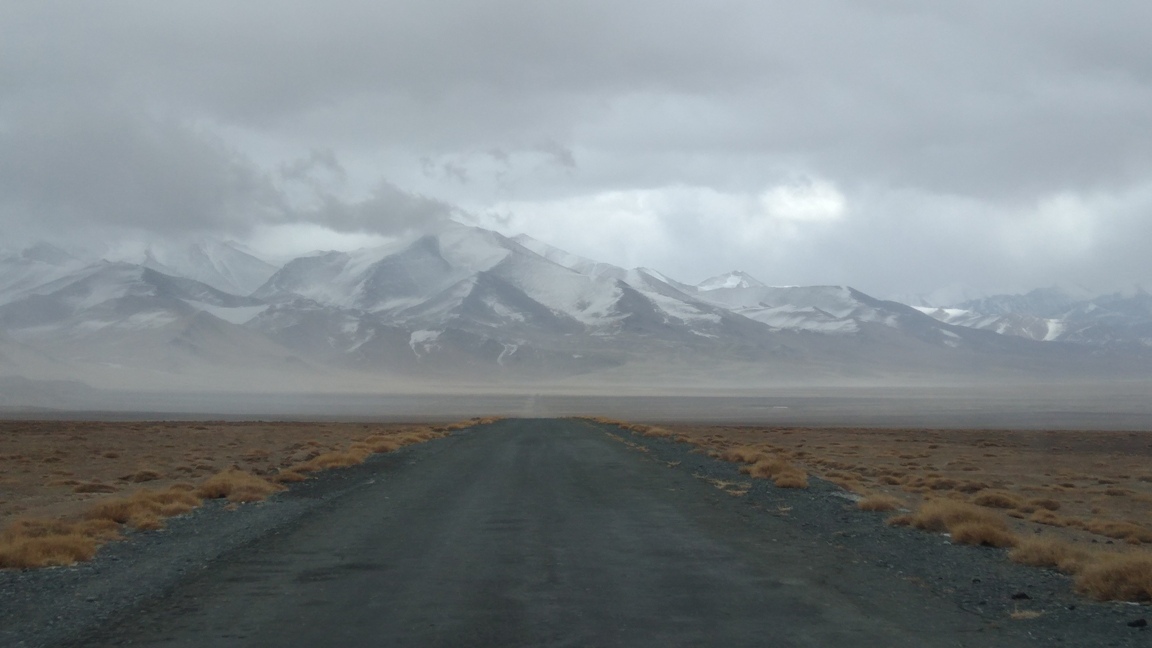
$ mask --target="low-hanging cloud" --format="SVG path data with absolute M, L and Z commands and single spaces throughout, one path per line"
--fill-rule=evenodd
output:
M 366 199 L 341 198 L 329 189 L 345 179 L 346 171 L 333 151 L 314 150 L 306 157 L 285 161 L 272 173 L 261 168 L 250 157 L 232 147 L 207 126 L 196 127 L 173 118 L 151 115 L 122 106 L 96 110 L 58 109 L 10 114 L 0 135 L 0 212 L 11 229 L 38 232 L 40 236 L 77 230 L 89 238 L 94 230 L 146 232 L 150 237 L 219 234 L 242 236 L 256 226 L 310 222 L 341 232 L 393 234 L 403 231 L 436 228 L 454 213 L 448 204 L 404 191 L 384 179 Z
M 168 231 L 232 229 L 260 219 L 277 206 L 276 192 L 266 178 L 243 156 L 218 138 L 169 118 L 151 116 L 125 107 L 90 109 L 71 106 L 9 116 L 0 132 L 0 206 L 7 219 L 42 225 L 47 231 L 77 225 L 131 227 Z
M 370 196 L 362 200 L 354 201 L 341 200 L 330 194 L 318 196 L 318 204 L 313 207 L 294 210 L 288 213 L 288 220 L 322 225 L 339 232 L 357 232 L 389 235 L 415 230 L 432 230 L 449 222 L 460 211 L 447 203 L 402 190 L 388 181 L 380 181 Z
M 771 281 L 852 283 L 892 294 L 959 282 L 1000 289 L 1081 278 L 1102 286 L 1150 281 L 1152 262 L 1140 248 L 1150 233 L 1152 150 L 1142 133 L 1152 132 L 1152 4 L 1140 0 L 988 3 L 948 0 L 931 3 L 755 0 L 525 3 L 519 0 L 416 2 L 348 0 L 319 4 L 305 0 L 207 1 L 185 5 L 118 1 L 103 3 L 13 2 L 0 25 L 0 212 L 5 227 L 121 226 L 166 231 L 243 231 L 266 225 L 312 223 L 334 231 L 386 233 L 435 226 L 468 210 L 494 226 L 518 228 L 562 246 L 578 242 L 585 254 L 638 261 L 690 279 L 737 263 Z M 809 190 L 794 184 L 795 177 L 817 179 Z

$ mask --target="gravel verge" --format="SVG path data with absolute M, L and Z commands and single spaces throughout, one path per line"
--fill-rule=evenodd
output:
M 1006 549 L 953 545 L 945 535 L 885 525 L 888 514 L 860 511 L 844 489 L 819 478 L 809 477 L 809 489 L 780 489 L 768 481 L 740 474 L 738 465 L 709 457 L 690 444 L 657 437 L 644 437 L 611 425 L 591 424 L 647 449 L 643 454 L 704 479 L 752 483 L 748 493 L 741 497 L 748 507 L 764 515 L 785 516 L 800 528 L 848 552 L 855 560 L 886 568 L 896 577 L 918 584 L 933 595 L 953 601 L 959 607 L 992 623 L 1023 630 L 1041 646 L 1147 646 L 1152 640 L 1152 633 L 1143 623 L 1152 621 L 1152 610 L 1146 605 L 1116 602 L 1102 603 L 1075 595 L 1070 577 L 1056 572 L 1019 565 L 1008 560 Z M 1012 619 L 1013 611 L 1033 611 L 1041 614 L 1035 619 Z
M 150 532 L 129 532 L 124 540 L 104 545 L 94 560 L 72 566 L 29 570 L 0 570 L 0 646 L 25 648 L 68 645 L 89 631 L 124 617 L 140 604 L 165 594 L 208 567 L 213 561 L 260 538 L 284 531 L 304 516 L 377 479 L 391 467 L 418 461 L 426 447 L 438 442 L 434 439 L 386 454 L 370 456 L 362 465 L 320 472 L 263 502 L 241 505 L 237 510 L 226 510 L 226 501 L 212 501 L 188 514 L 168 519 L 164 529 Z

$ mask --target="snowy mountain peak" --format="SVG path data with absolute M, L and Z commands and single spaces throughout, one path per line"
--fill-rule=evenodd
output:
M 20 256 L 25 260 L 43 263 L 54 266 L 63 266 L 72 263 L 76 263 L 78 259 L 62 249 L 53 245 L 41 242 L 33 245 L 21 251 Z
M 720 289 L 747 288 L 761 288 L 766 287 L 766 285 L 743 271 L 734 271 L 707 279 L 696 286 L 699 291 L 710 291 Z
M 196 280 L 223 291 L 241 295 L 251 294 L 276 272 L 276 267 L 234 244 L 222 241 L 206 240 L 179 246 L 151 246 L 145 250 L 141 265 L 169 275 L 185 277 Z

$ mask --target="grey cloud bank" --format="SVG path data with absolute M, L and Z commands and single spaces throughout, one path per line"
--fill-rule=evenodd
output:
M 314 225 L 340 232 L 387 234 L 430 227 L 452 218 L 534 236 L 609 262 L 650 266 L 692 282 L 738 266 L 772 284 L 844 283 L 882 294 L 909 294 L 961 283 L 988 292 L 1073 282 L 1102 290 L 1152 282 L 1152 174 L 1152 5 L 1142 2 L 732 2 L 497 2 L 204 2 L 185 5 L 139 2 L 6 2 L 0 28 L 0 221 L 11 237 L 35 238 L 69 232 L 164 235 L 216 233 L 244 239 L 260 228 Z

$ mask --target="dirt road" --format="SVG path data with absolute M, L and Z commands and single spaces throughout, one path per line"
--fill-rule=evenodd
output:
M 646 458 L 588 423 L 565 420 L 510 420 L 420 447 L 404 464 L 367 474 L 362 485 L 215 562 L 162 597 L 81 641 L 80 645 L 249 646 L 876 646 L 1031 646 L 1016 629 L 993 626 L 887 571 L 855 561 L 824 539 L 774 515 L 749 513 L 748 506 L 685 472 Z

